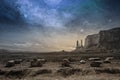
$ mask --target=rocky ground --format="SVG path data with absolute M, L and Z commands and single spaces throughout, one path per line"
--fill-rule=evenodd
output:
M 29 61 L 28 63 L 24 63 L 14 66 L 16 67 L 6 68 L 2 65 L 1 64 L 0 71 L 0 80 L 120 80 L 120 62 L 113 62 L 109 64 L 102 64 L 101 67 L 95 68 L 97 67 L 90 67 L 89 63 L 83 64 L 81 64 L 77 62 L 71 64 L 71 67 L 61 67 L 61 63 L 59 62 L 48 62 L 41 67 L 29 67 Z
M 15 55 L 9 55 L 9 57 L 4 55 L 0 55 L 1 59 L 0 64 L 0 80 L 120 80 L 120 60 L 115 58 L 110 62 L 112 63 L 102 63 L 100 67 L 91 67 L 90 64 L 91 62 L 87 59 L 89 58 L 85 58 L 86 62 L 85 64 L 81 64 L 78 59 L 72 62 L 70 62 L 70 67 L 63 67 L 61 66 L 62 62 L 62 59 L 61 61 L 57 61 L 53 60 L 54 61 L 49 61 L 49 58 L 47 61 L 42 67 L 30 67 L 30 63 L 32 58 L 31 55 L 30 55 L 26 57 L 25 56 L 21 57 L 22 56 L 17 54 L 17 56 Z M 6 62 L 9 60 L 16 58 L 23 58 L 25 60 L 19 64 L 15 64 L 15 66 L 11 67 L 5 67 Z M 61 55 L 62 57 L 64 56 L 62 55 Z M 35 59 L 35 54 L 34 57 Z M 36 57 L 38 57 L 37 55 Z M 74 56 L 73 58 L 75 58 Z M 54 59 L 56 59 L 55 57 Z M 102 59 L 104 59 L 103 57 Z M 31 58 L 28 58 L 29 57 Z

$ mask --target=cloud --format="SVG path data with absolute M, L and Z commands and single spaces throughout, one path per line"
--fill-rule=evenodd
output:
M 0 48 L 7 49 L 17 50 L 28 51 L 33 51 L 36 50 L 34 51 L 38 50 L 39 47 L 41 50 L 42 47 L 40 43 L 32 42 L 14 42 L 12 43 L 0 43 Z
M 32 45 L 33 44 L 26 42 L 28 43 L 14 43 L 13 46 L 20 47 L 31 47 Z
M 24 21 L 18 9 L 17 8 L 16 4 L 12 1 L 10 2 L 7 0 L 4 0 L 0 1 L 0 23 L 4 23 L 9 24 L 7 23 L 12 24 L 20 24 L 24 23 Z
M 43 27 L 47 27 L 60 28 L 64 27 L 65 22 L 68 22 L 73 16 L 72 14 L 67 12 L 61 11 L 57 10 L 59 9 L 53 8 L 54 9 L 50 8 L 41 6 L 39 2 L 39 5 L 37 1 L 29 0 L 24 0 L 26 1 L 22 0 L 19 0 L 15 3 L 20 6 L 17 8 L 19 9 L 21 13 L 24 17 L 24 20 L 28 23 L 34 25 L 42 25 Z

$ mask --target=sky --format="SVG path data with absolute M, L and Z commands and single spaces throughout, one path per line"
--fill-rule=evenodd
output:
M 0 49 L 5 49 L 23 51 L 30 51 L 43 52 L 56 51 L 65 50 L 69 51 L 74 49 L 75 48 L 75 44 L 77 40 L 84 40 L 87 35 L 94 34 L 98 33 L 101 30 L 108 29 L 116 27 L 120 27 L 120 4 L 119 6 L 120 0 L 1 0 L 0 3 Z

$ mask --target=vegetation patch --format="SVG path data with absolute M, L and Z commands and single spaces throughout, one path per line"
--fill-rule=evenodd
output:
M 120 69 L 112 68 L 104 68 L 102 69 L 95 69 L 95 72 L 98 73 L 103 73 L 116 74 L 120 74 Z
M 31 76 L 35 76 L 43 74 L 47 74 L 52 73 L 52 70 L 48 69 L 39 69 L 41 70 L 34 71 Z
M 7 72 L 6 71 L 6 76 L 10 78 L 20 78 L 20 79 L 26 76 L 28 76 L 26 75 L 30 72 L 29 71 L 28 69 L 23 69 L 17 70 L 18 69 L 14 70 L 11 70 Z
M 68 68 L 63 68 L 61 69 L 60 69 L 56 72 L 58 73 L 65 77 L 72 75 L 76 73 L 78 73 L 82 70 L 80 69 Z

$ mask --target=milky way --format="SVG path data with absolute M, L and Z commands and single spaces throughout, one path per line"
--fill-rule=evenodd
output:
M 120 20 L 119 22 L 120 14 L 120 9 L 119 0 L 68 0 L 1 0 L 0 5 L 0 48 L 10 49 L 14 50 L 33 51 L 56 51 L 64 49 L 66 50 L 70 50 L 74 49 L 76 40 L 84 39 L 87 35 L 96 33 L 100 30 L 107 29 L 120 26 Z

